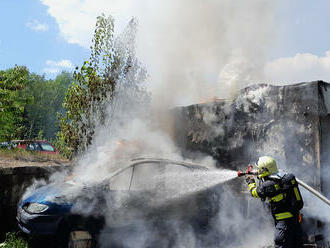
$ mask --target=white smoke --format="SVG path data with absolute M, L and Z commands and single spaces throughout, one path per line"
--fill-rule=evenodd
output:
M 117 169 L 125 165 L 120 161 L 137 156 L 154 156 L 182 160 L 181 151 L 172 140 L 173 130 L 173 122 L 168 114 L 162 115 L 168 109 L 179 104 L 187 104 L 205 101 L 215 98 L 233 97 L 238 89 L 263 79 L 263 69 L 273 40 L 275 1 L 252 0 L 248 1 L 215 0 L 158 0 L 124 1 L 88 0 L 72 2 L 64 0 L 60 1 L 41 0 L 49 7 L 48 12 L 58 21 L 61 34 L 67 41 L 88 47 L 92 29 L 96 16 L 102 13 L 113 15 L 119 21 L 117 27 L 122 28 L 124 22 L 132 16 L 137 17 L 139 24 L 137 40 L 137 56 L 146 66 L 149 76 L 147 87 L 152 97 L 151 105 L 141 87 L 134 87 L 139 83 L 134 76 L 136 72 L 132 67 L 128 77 L 123 76 L 119 82 L 114 101 L 109 105 L 107 119 L 104 126 L 99 126 L 89 150 L 79 158 L 77 166 L 74 170 L 75 180 L 90 183 L 100 182 Z M 245 220 L 237 198 L 229 191 L 225 191 L 222 199 L 215 199 L 213 203 L 222 210 L 213 218 L 212 231 L 205 234 L 195 230 L 193 226 L 185 225 L 178 221 L 166 220 L 166 229 L 171 231 L 167 240 L 170 244 L 161 244 L 157 247 L 203 247 L 200 242 L 211 247 L 221 246 L 218 234 L 224 235 L 227 247 L 241 243 L 256 230 L 260 230 L 259 244 L 253 243 L 254 247 L 269 243 L 273 236 L 269 234 L 269 220 L 260 226 L 253 216 Z M 137 236 L 127 236 L 119 240 L 122 247 L 151 247 L 149 237 L 153 232 L 151 223 L 142 217 Z M 113 199 L 108 199 L 109 209 L 104 214 L 108 223 L 118 216 L 125 207 L 126 198 L 121 198 L 116 201 L 119 205 L 114 204 Z M 218 127 L 212 111 L 206 111 L 201 118 L 211 127 L 207 139 L 223 134 L 223 129 Z M 184 185 L 187 181 L 177 176 L 182 182 L 184 192 L 189 185 L 189 190 L 196 191 L 194 188 L 205 181 L 200 180 L 196 183 Z M 103 247 L 107 246 L 108 233 L 104 230 L 100 237 Z M 83 205 L 77 205 L 75 211 L 85 213 L 91 210 Z M 242 137 L 233 137 L 232 144 L 242 143 Z M 214 161 L 206 157 L 209 165 L 214 167 Z M 238 237 L 243 232 L 247 233 L 233 242 L 233 236 Z M 245 232 L 251 225 L 259 228 Z M 258 93 L 251 101 L 259 102 Z M 253 245 L 245 243 L 245 248 Z
M 195 1 L 185 0 L 139 0 L 110 1 L 100 0 L 81 0 L 74 3 L 63 0 L 56 1 L 42 0 L 43 4 L 47 5 L 49 14 L 57 20 L 62 37 L 72 43 L 76 43 L 88 48 L 95 17 L 103 13 L 112 15 L 117 20 L 116 29 L 121 31 L 130 17 L 135 16 L 140 22 L 137 44 L 137 55 L 146 64 L 150 79 L 149 89 L 153 92 L 153 101 L 162 108 L 179 104 L 195 103 L 215 96 L 223 98 L 235 94 L 236 90 L 250 83 L 255 83 L 263 80 L 263 68 L 270 52 L 275 35 L 274 13 L 277 7 L 274 1 L 253 0 L 249 1 L 213 0 L 199 0 Z
M 180 151 L 173 142 L 169 133 L 170 127 L 164 128 L 166 123 L 171 124 L 171 120 L 151 117 L 146 115 L 164 110 L 179 104 L 194 103 L 215 97 L 224 97 L 233 96 L 238 89 L 250 83 L 262 78 L 262 68 L 267 55 L 267 46 L 271 41 L 271 31 L 273 6 L 269 3 L 258 1 L 247 3 L 241 1 L 239 5 L 227 0 L 217 2 L 211 1 L 195 2 L 183 0 L 179 1 L 150 1 L 140 2 L 141 6 L 147 6 L 153 11 L 134 14 L 140 21 L 137 46 L 137 55 L 146 64 L 149 76 L 149 88 L 152 94 L 152 100 L 151 111 L 141 111 L 138 105 L 129 105 L 120 97 L 121 109 L 118 116 L 111 120 L 111 125 L 100 129 L 90 150 L 81 162 L 82 166 L 78 167 L 79 175 L 87 176 L 104 175 L 115 166 L 116 160 L 113 159 L 116 148 L 108 149 L 110 156 L 105 160 L 106 153 L 94 150 L 99 150 L 103 151 L 112 146 L 115 140 L 127 140 L 134 143 L 133 153 L 140 154 L 155 155 L 175 159 L 181 159 Z M 256 224 L 254 218 L 245 221 L 238 206 L 234 207 L 228 202 L 235 202 L 235 196 L 230 199 L 224 199 L 220 212 L 212 226 L 219 237 L 227 237 L 227 246 L 233 245 L 229 234 L 237 236 L 248 227 L 247 222 L 251 225 Z M 202 235 L 191 226 L 183 224 L 176 220 L 167 220 L 165 230 L 169 231 L 167 242 L 163 247 L 201 247 L 200 240 L 209 240 L 209 234 Z M 120 244 L 125 247 L 146 247 L 151 245 L 148 236 L 152 235 L 153 224 L 133 209 L 130 214 L 140 221 L 138 240 L 134 239 L 132 232 L 127 232 L 128 238 L 121 239 Z M 109 210 L 106 214 L 107 224 L 114 223 L 121 214 L 125 213 L 122 209 L 127 198 L 116 199 L 118 209 L 113 203 L 113 199 L 109 199 Z M 185 193 L 193 191 L 200 181 L 191 184 L 177 176 L 173 178 L 184 184 L 176 190 L 182 189 Z M 203 118 L 213 127 L 211 134 L 216 135 L 222 132 L 213 122 L 214 116 L 205 114 Z M 266 234 L 260 234 L 260 246 L 272 239 L 272 235 Z M 102 246 L 107 247 L 107 235 L 103 233 L 101 240 Z M 242 244 L 243 239 L 238 239 L 233 243 Z M 215 245 L 210 240 L 209 247 Z M 128 99 L 132 96 L 125 94 Z M 233 217 L 227 219 L 228 214 Z M 213 203 L 218 205 L 218 200 Z M 224 196 L 232 193 L 224 193 Z
M 155 101 L 163 107 L 165 102 L 169 105 L 195 103 L 215 96 L 220 98 L 230 96 L 238 89 L 252 82 L 263 80 L 262 69 L 268 54 L 268 50 L 273 38 L 273 13 L 275 9 L 275 5 L 269 1 L 242 1 L 234 2 L 229 0 L 215 1 L 197 1 L 193 2 L 186 0 L 172 1 L 154 1 L 148 4 L 152 14 L 148 13 L 141 15 L 141 25 L 138 46 L 138 53 L 142 59 L 147 64 L 152 83 L 151 87 Z M 164 92 L 172 92 L 165 95 Z
M 315 228 L 309 231 L 310 233 L 318 235 L 318 234 L 322 233 L 323 237 L 326 241 L 330 242 L 330 226 L 329 228 L 330 220 L 330 216 L 329 205 L 324 202 L 313 194 L 304 188 L 300 186 L 301 193 L 304 201 L 304 207 L 302 212 L 305 219 L 305 223 L 312 220 L 314 223 L 310 226 Z M 328 170 L 323 170 L 322 175 L 318 175 L 321 180 L 327 180 L 329 178 L 330 174 Z M 329 188 L 322 187 L 321 195 L 322 194 L 329 199 L 329 194 L 325 194 L 325 192 L 329 192 Z M 316 227 L 315 223 L 316 220 L 320 222 L 324 225 L 321 229 L 321 231 Z M 328 164 L 327 159 L 321 166 L 325 166 Z M 314 187 L 315 190 L 320 190 Z M 312 186 L 311 182 L 309 186 Z

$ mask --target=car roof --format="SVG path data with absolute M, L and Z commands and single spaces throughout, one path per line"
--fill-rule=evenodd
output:
M 123 171 L 131 167 L 133 167 L 140 164 L 157 163 L 160 164 L 167 164 L 180 165 L 189 169 L 196 170 L 200 170 L 207 171 L 208 169 L 207 167 L 196 164 L 189 162 L 180 161 L 167 159 L 157 158 L 134 158 L 136 159 L 132 159 L 129 165 L 119 169 L 114 172 L 109 178 L 110 179 L 121 173 Z
M 25 143 L 31 143 L 35 142 L 40 143 L 48 143 L 48 144 L 50 143 L 46 140 L 11 140 L 11 143 L 16 143 L 20 142 Z

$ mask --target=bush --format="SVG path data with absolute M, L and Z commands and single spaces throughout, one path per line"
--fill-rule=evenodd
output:
M 29 248 L 28 242 L 21 237 L 16 233 L 6 233 L 6 237 L 4 243 L 0 244 L 0 247 L 3 248 Z

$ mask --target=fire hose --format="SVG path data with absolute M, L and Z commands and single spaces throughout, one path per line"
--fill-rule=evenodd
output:
M 297 178 L 296 179 L 297 183 L 313 194 L 324 202 L 330 206 L 330 200 L 328 199 L 319 192 L 313 188 Z
M 299 179 L 297 177 L 296 179 L 297 183 L 303 187 L 317 197 L 328 205 L 330 206 L 330 200 L 324 196 L 319 192 Z M 242 172 L 240 169 L 237 173 L 238 177 L 240 177 L 246 175 L 256 175 L 258 174 L 257 171 L 253 170 L 253 166 L 251 165 L 250 164 L 245 172 Z

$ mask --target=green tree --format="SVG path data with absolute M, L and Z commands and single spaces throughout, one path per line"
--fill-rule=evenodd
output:
M 33 98 L 28 95 L 24 90 L 31 82 L 30 74 L 27 68 L 23 66 L 15 66 L 15 67 L 4 71 L 0 71 L 0 140 L 4 140 L 19 139 L 24 136 L 24 112 L 26 104 L 33 101 Z
M 67 111 L 61 118 L 61 131 L 58 138 L 69 147 L 74 154 L 84 151 L 92 142 L 96 127 L 100 125 L 104 125 L 109 116 L 107 116 L 106 108 L 113 100 L 116 93 L 116 88 L 120 85 L 133 80 L 124 80 L 129 77 L 133 78 L 137 81 L 141 81 L 145 78 L 146 73 L 135 57 L 134 49 L 135 47 L 135 37 L 137 24 L 135 19 L 131 20 L 123 33 L 117 38 L 114 37 L 114 21 L 112 17 L 106 17 L 103 15 L 98 17 L 92 42 L 90 59 L 84 62 L 81 68 L 76 68 L 74 75 L 74 82 L 69 90 L 63 104 Z M 130 87 L 136 87 L 133 83 Z
M 62 103 L 65 97 L 67 90 L 73 79 L 72 75 L 67 72 L 62 72 L 53 80 L 47 80 L 43 77 L 35 74 L 31 75 L 32 81 L 26 89 L 27 94 L 33 97 L 34 101 L 27 105 L 25 109 L 25 138 L 27 139 L 40 138 L 40 134 L 42 133 L 43 138 L 50 139 L 54 139 L 56 134 L 59 130 L 59 126 L 56 124 L 58 112 L 64 114 L 64 110 Z

